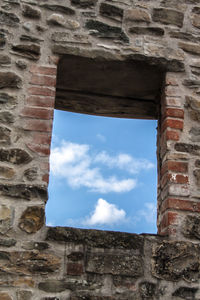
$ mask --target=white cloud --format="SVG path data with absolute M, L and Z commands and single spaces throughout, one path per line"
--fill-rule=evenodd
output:
M 83 224 L 88 226 L 101 225 L 112 225 L 117 223 L 124 222 L 126 219 L 126 212 L 122 209 L 118 209 L 116 205 L 112 204 L 101 198 L 99 199 L 98 200 L 95 209 L 91 215 L 90 217 L 86 218 Z
M 105 142 L 106 140 L 105 136 L 101 134 L 97 134 L 96 136 L 98 140 L 99 139 L 101 142 Z
M 149 161 L 145 159 L 136 159 L 130 155 L 123 153 L 119 154 L 115 156 L 110 156 L 107 152 L 103 151 L 98 154 L 95 159 L 95 162 L 101 163 L 109 167 L 110 168 L 118 168 L 122 170 L 125 170 L 131 173 L 131 174 L 135 174 L 140 172 L 142 170 L 150 169 L 155 167 L 155 165 Z
M 51 170 L 54 175 L 64 177 L 69 185 L 73 188 L 86 187 L 91 191 L 96 192 L 106 193 L 111 192 L 127 192 L 135 188 L 136 184 L 136 180 L 131 178 L 119 180 L 116 176 L 111 176 L 105 179 L 99 167 L 92 167 L 92 164 L 97 162 L 96 158 L 89 153 L 90 149 L 89 145 L 72 143 L 63 141 L 60 147 L 53 148 L 51 152 L 50 160 Z

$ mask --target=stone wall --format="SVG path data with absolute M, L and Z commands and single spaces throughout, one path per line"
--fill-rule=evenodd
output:
M 0 300 L 57 300 L 89 300 L 196 299 L 200 299 L 200 251 L 199 247 L 200 231 L 200 192 L 200 128 L 200 87 L 200 0 L 79 0 L 0 0 L 0 181 Z M 49 159 L 54 103 L 58 97 L 56 91 L 57 65 L 61 66 L 63 58 L 70 55 L 89 58 L 95 61 L 116 61 L 139 62 L 147 66 L 156 67 L 164 76 L 162 87 L 156 103 L 159 123 L 158 134 L 158 235 L 140 235 L 68 228 L 49 228 L 45 226 L 45 204 L 48 198 Z

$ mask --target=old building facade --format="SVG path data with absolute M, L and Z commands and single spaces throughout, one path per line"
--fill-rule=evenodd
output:
M 200 215 L 200 70 L 200 0 L 17 0 L 0 0 L 0 211 L 0 300 L 7 300 L 80 300 L 84 300 L 200 299 Z M 157 147 L 158 167 L 158 235 L 145 234 L 141 235 L 57 227 L 45 227 L 45 204 L 48 200 L 49 156 L 54 108 L 78 112 L 119 117 L 157 119 L 159 123 Z

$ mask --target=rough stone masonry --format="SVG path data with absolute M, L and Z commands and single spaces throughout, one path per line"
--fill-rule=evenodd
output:
M 0 300 L 137 300 L 150 299 L 157 300 L 200 299 L 200 137 L 200 0 L 24 0 L 0 0 L 0 198 Z M 145 234 L 141 235 L 57 227 L 46 227 L 44 210 L 48 195 L 49 159 L 53 113 L 54 107 L 73 111 L 122 117 L 159 119 L 157 147 L 158 165 L 158 235 Z M 116 81 L 112 88 L 108 85 L 110 76 Z M 86 67 L 74 71 L 73 63 Z M 94 71 L 93 76 L 89 76 L 88 68 Z M 102 75 L 104 71 L 107 76 L 105 81 Z M 94 78 L 102 78 L 94 82 Z M 92 90 L 88 89 L 92 82 Z

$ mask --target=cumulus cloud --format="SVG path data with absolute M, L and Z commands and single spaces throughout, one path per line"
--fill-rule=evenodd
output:
M 136 159 L 130 155 L 128 154 L 122 153 L 115 156 L 110 156 L 107 152 L 103 151 L 96 156 L 95 161 L 96 162 L 101 163 L 109 167 L 110 168 L 118 168 L 122 170 L 126 170 L 126 171 L 131 173 L 132 174 L 136 174 L 143 170 L 148 169 L 154 168 L 155 166 L 154 164 L 149 161 L 145 159 Z
M 92 166 L 95 162 L 95 156 L 90 155 L 89 151 L 90 149 L 89 145 L 72 143 L 70 142 L 62 142 L 61 146 L 52 149 L 50 158 L 51 170 L 54 176 L 59 176 L 64 177 L 69 185 L 73 188 L 85 187 L 94 192 L 108 193 L 109 192 L 127 192 L 133 189 L 136 185 L 136 180 L 131 178 L 123 179 L 119 180 L 116 176 L 104 177 L 99 167 Z
M 90 216 L 85 219 L 85 221 L 83 221 L 83 224 L 88 226 L 103 225 L 112 225 L 117 223 L 124 222 L 126 219 L 126 212 L 122 209 L 118 209 L 116 205 L 112 204 L 101 198 L 98 200 L 94 210 Z

